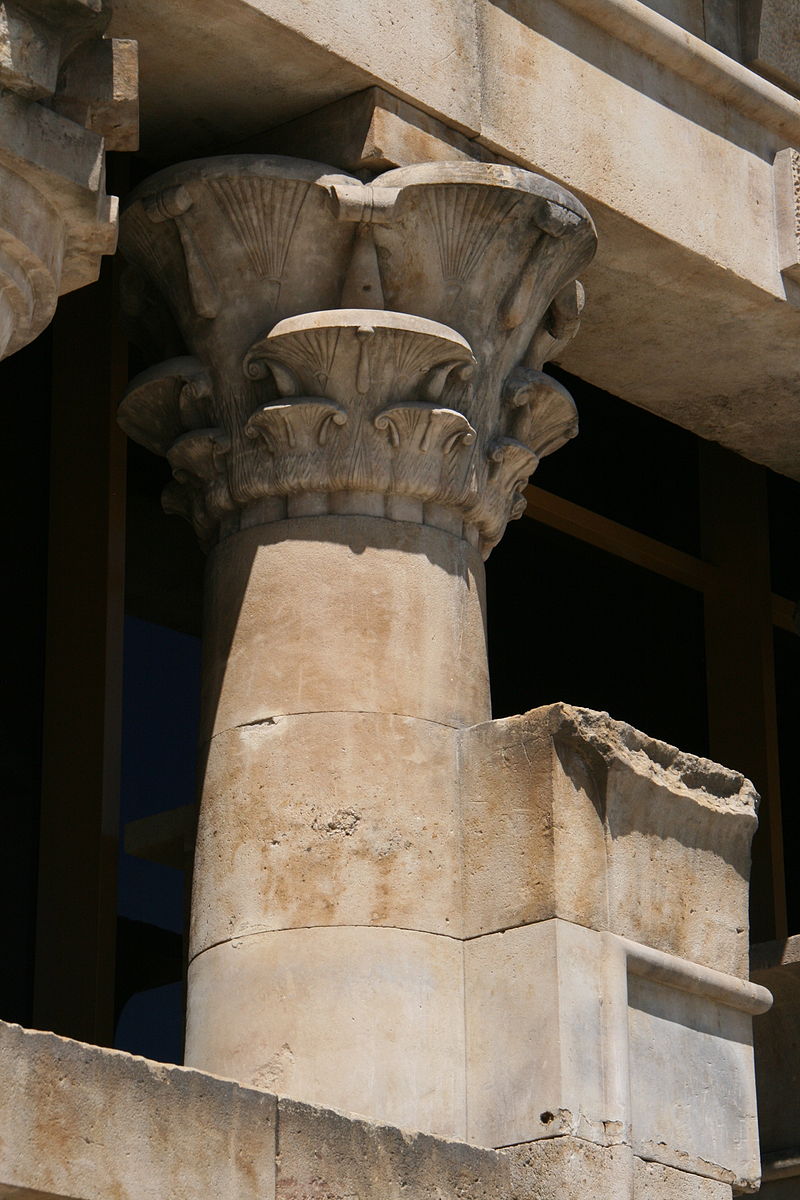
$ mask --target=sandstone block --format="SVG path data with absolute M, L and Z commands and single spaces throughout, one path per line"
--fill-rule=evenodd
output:
M 765 1157 L 781 1159 L 797 1158 L 800 1144 L 800 935 L 786 940 L 753 946 L 752 980 L 770 990 L 774 998 L 773 1008 L 754 1024 L 754 1041 L 759 1122 L 762 1151 Z M 794 1177 L 794 1188 L 800 1186 L 799 1178 Z
M 462 738 L 465 844 L 465 930 L 475 934 L 555 917 L 615 933 L 718 970 L 747 977 L 749 846 L 756 824 L 756 793 L 741 775 L 668 746 L 602 714 L 558 704 L 465 731 Z
M 729 1185 L 688 1172 L 679 1171 L 635 1157 L 628 1146 L 601 1147 L 572 1136 L 563 1136 L 513 1148 L 504 1152 L 510 1160 L 515 1200 L 584 1200 L 587 1195 L 597 1200 L 730 1200 L 731 1190 Z
M 0 1022 L 0 1196 L 39 1200 L 165 1200 L 197 1200 L 197 1196 L 243 1200 L 363 1200 L 506 1200 L 510 1195 L 510 1163 L 502 1153 L 373 1124 L 255 1090 L 193 1070 L 161 1064 Z
M 467 1032 L 469 1140 L 482 1145 L 505 1146 L 568 1134 L 597 1143 L 622 1142 L 627 1137 L 627 1106 L 605 1052 L 626 1054 L 624 1041 L 610 1051 L 609 1040 L 616 1032 L 608 1019 L 614 995 L 608 988 L 609 955 L 603 937 L 563 921 L 548 921 L 465 942 L 465 977 L 467 1012 Z
M 246 1090 L 236 1084 L 196 1072 L 0 1023 L 0 1195 L 34 1195 L 41 1198 L 67 1196 L 80 1200 L 165 1200 L 194 1200 L 198 1195 L 235 1196 L 240 1200 L 270 1200 L 274 1197 L 276 1097 Z
M 353 1200 L 405 1200 L 451 1196 L 463 1200 L 510 1200 L 510 1164 L 503 1154 L 461 1143 L 376 1125 L 289 1100 L 278 1099 L 280 1140 L 276 1187 L 283 1200 Z
M 464 945 L 467 1024 L 468 1140 L 499 1147 L 567 1136 L 606 1146 L 626 1144 L 645 1159 L 752 1191 L 760 1174 L 750 1018 L 770 1005 L 766 990 L 607 933 L 600 933 L 557 919 L 470 940 Z
M 690 1172 L 678 1170 L 634 1156 L 633 1165 L 634 1200 L 731 1200 L 731 1187 L 726 1183 L 706 1178 Z
M 457 1138 L 465 1137 L 464 1002 L 461 943 L 449 937 L 392 929 L 335 927 L 257 934 L 211 948 L 192 961 L 189 971 L 186 1060 L 190 1065 L 230 1075 L 248 1084 L 355 1114 L 368 1113 L 371 1119 Z
M 191 956 L 225 940 L 267 930 L 336 925 L 381 925 L 459 936 L 461 928 L 461 854 L 455 730 L 437 723 L 378 713 L 333 712 L 285 716 L 217 734 L 209 748 L 196 847 L 192 917 Z
M 458 538 L 431 527 L 359 516 L 328 516 L 262 525 L 229 538 L 212 553 L 208 574 L 207 665 L 204 692 L 207 731 L 217 732 L 291 712 L 346 711 L 394 713 L 458 726 L 482 719 L 489 713 L 488 678 L 484 651 L 483 568 L 479 555 Z

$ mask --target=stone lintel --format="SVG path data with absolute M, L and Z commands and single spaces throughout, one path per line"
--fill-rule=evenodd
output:
M 297 155 L 333 163 L 351 172 L 375 173 L 420 162 L 468 160 L 506 162 L 470 138 L 416 107 L 378 87 L 371 87 L 326 105 L 296 119 L 251 137 L 234 147 L 235 151 Z

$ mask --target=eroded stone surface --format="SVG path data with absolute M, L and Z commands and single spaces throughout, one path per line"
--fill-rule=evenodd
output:
M 509 1149 L 505 1152 L 511 1164 L 513 1194 L 520 1200 L 584 1200 L 588 1194 L 601 1200 L 730 1200 L 731 1190 L 729 1185 L 687 1172 L 679 1171 L 637 1158 L 626 1146 L 601 1147 L 571 1135 Z
M 307 1200 L 311 1197 L 351 1198 L 383 1200 L 408 1200 L 432 1196 L 462 1200 L 512 1200 L 509 1165 L 504 1155 L 455 1141 L 447 1141 L 351 1119 L 334 1113 L 280 1099 L 278 1106 L 280 1127 L 280 1155 L 277 1174 L 278 1194 L 292 1200 Z
M 745 1190 L 756 1188 L 760 1172 L 750 1018 L 769 1006 L 769 994 L 733 978 L 616 937 L 557 919 L 473 939 L 465 944 L 469 1140 L 496 1146 L 573 1138 L 607 1147 L 626 1146 L 644 1159 Z
M 228 1080 L 0 1023 L 0 1068 L 4 1086 L 0 1103 L 0 1195 L 55 1200 L 68 1196 L 76 1200 L 194 1200 L 203 1195 L 240 1200 L 348 1200 L 425 1200 L 433 1194 L 444 1200 L 509 1200 L 509 1162 L 500 1153 L 369 1123 L 244 1087 Z
M 0 1119 L 0 1193 L 15 1195 L 14 1188 L 29 1189 L 39 1197 L 73 1197 L 77 1200 L 142 1200 L 194 1200 L 199 1194 L 270 1200 L 274 1196 L 276 1097 L 240 1088 L 237 1084 L 205 1075 L 0 1022 L 0 1072 L 3 1081 Z
M 756 796 L 752 786 L 738 774 L 655 741 L 604 714 L 558 704 L 475 728 L 462 734 L 465 796 L 465 878 L 466 928 L 478 933 L 557 916 L 616 933 L 731 974 L 746 975 L 747 953 L 749 849 L 756 822 Z

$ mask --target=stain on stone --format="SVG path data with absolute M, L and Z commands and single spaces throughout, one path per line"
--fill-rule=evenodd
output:
M 315 816 L 310 825 L 314 831 L 330 836 L 342 835 L 349 838 L 355 831 L 361 819 L 361 815 L 350 809 L 340 809 L 327 818 L 320 816 Z

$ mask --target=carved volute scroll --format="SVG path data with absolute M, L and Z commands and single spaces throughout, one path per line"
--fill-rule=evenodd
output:
M 145 341 L 156 326 L 154 304 L 166 305 L 163 329 L 178 330 L 186 352 L 132 381 L 119 417 L 129 435 L 170 459 L 175 480 L 164 503 L 189 518 L 207 543 L 248 523 L 294 515 L 314 496 L 314 512 L 341 511 L 342 496 L 358 512 L 357 496 L 386 498 L 384 515 L 441 525 L 479 545 L 486 555 L 524 505 L 521 492 L 539 460 L 577 432 L 575 408 L 566 390 L 540 370 L 543 362 L 575 335 L 584 297 L 576 276 L 594 253 L 595 235 L 590 216 L 572 196 L 554 184 L 519 168 L 473 163 L 424 164 L 388 172 L 368 185 L 322 164 L 275 157 L 239 156 L 190 162 L 157 175 L 134 193 L 123 219 L 123 249 L 136 274 L 137 319 Z

